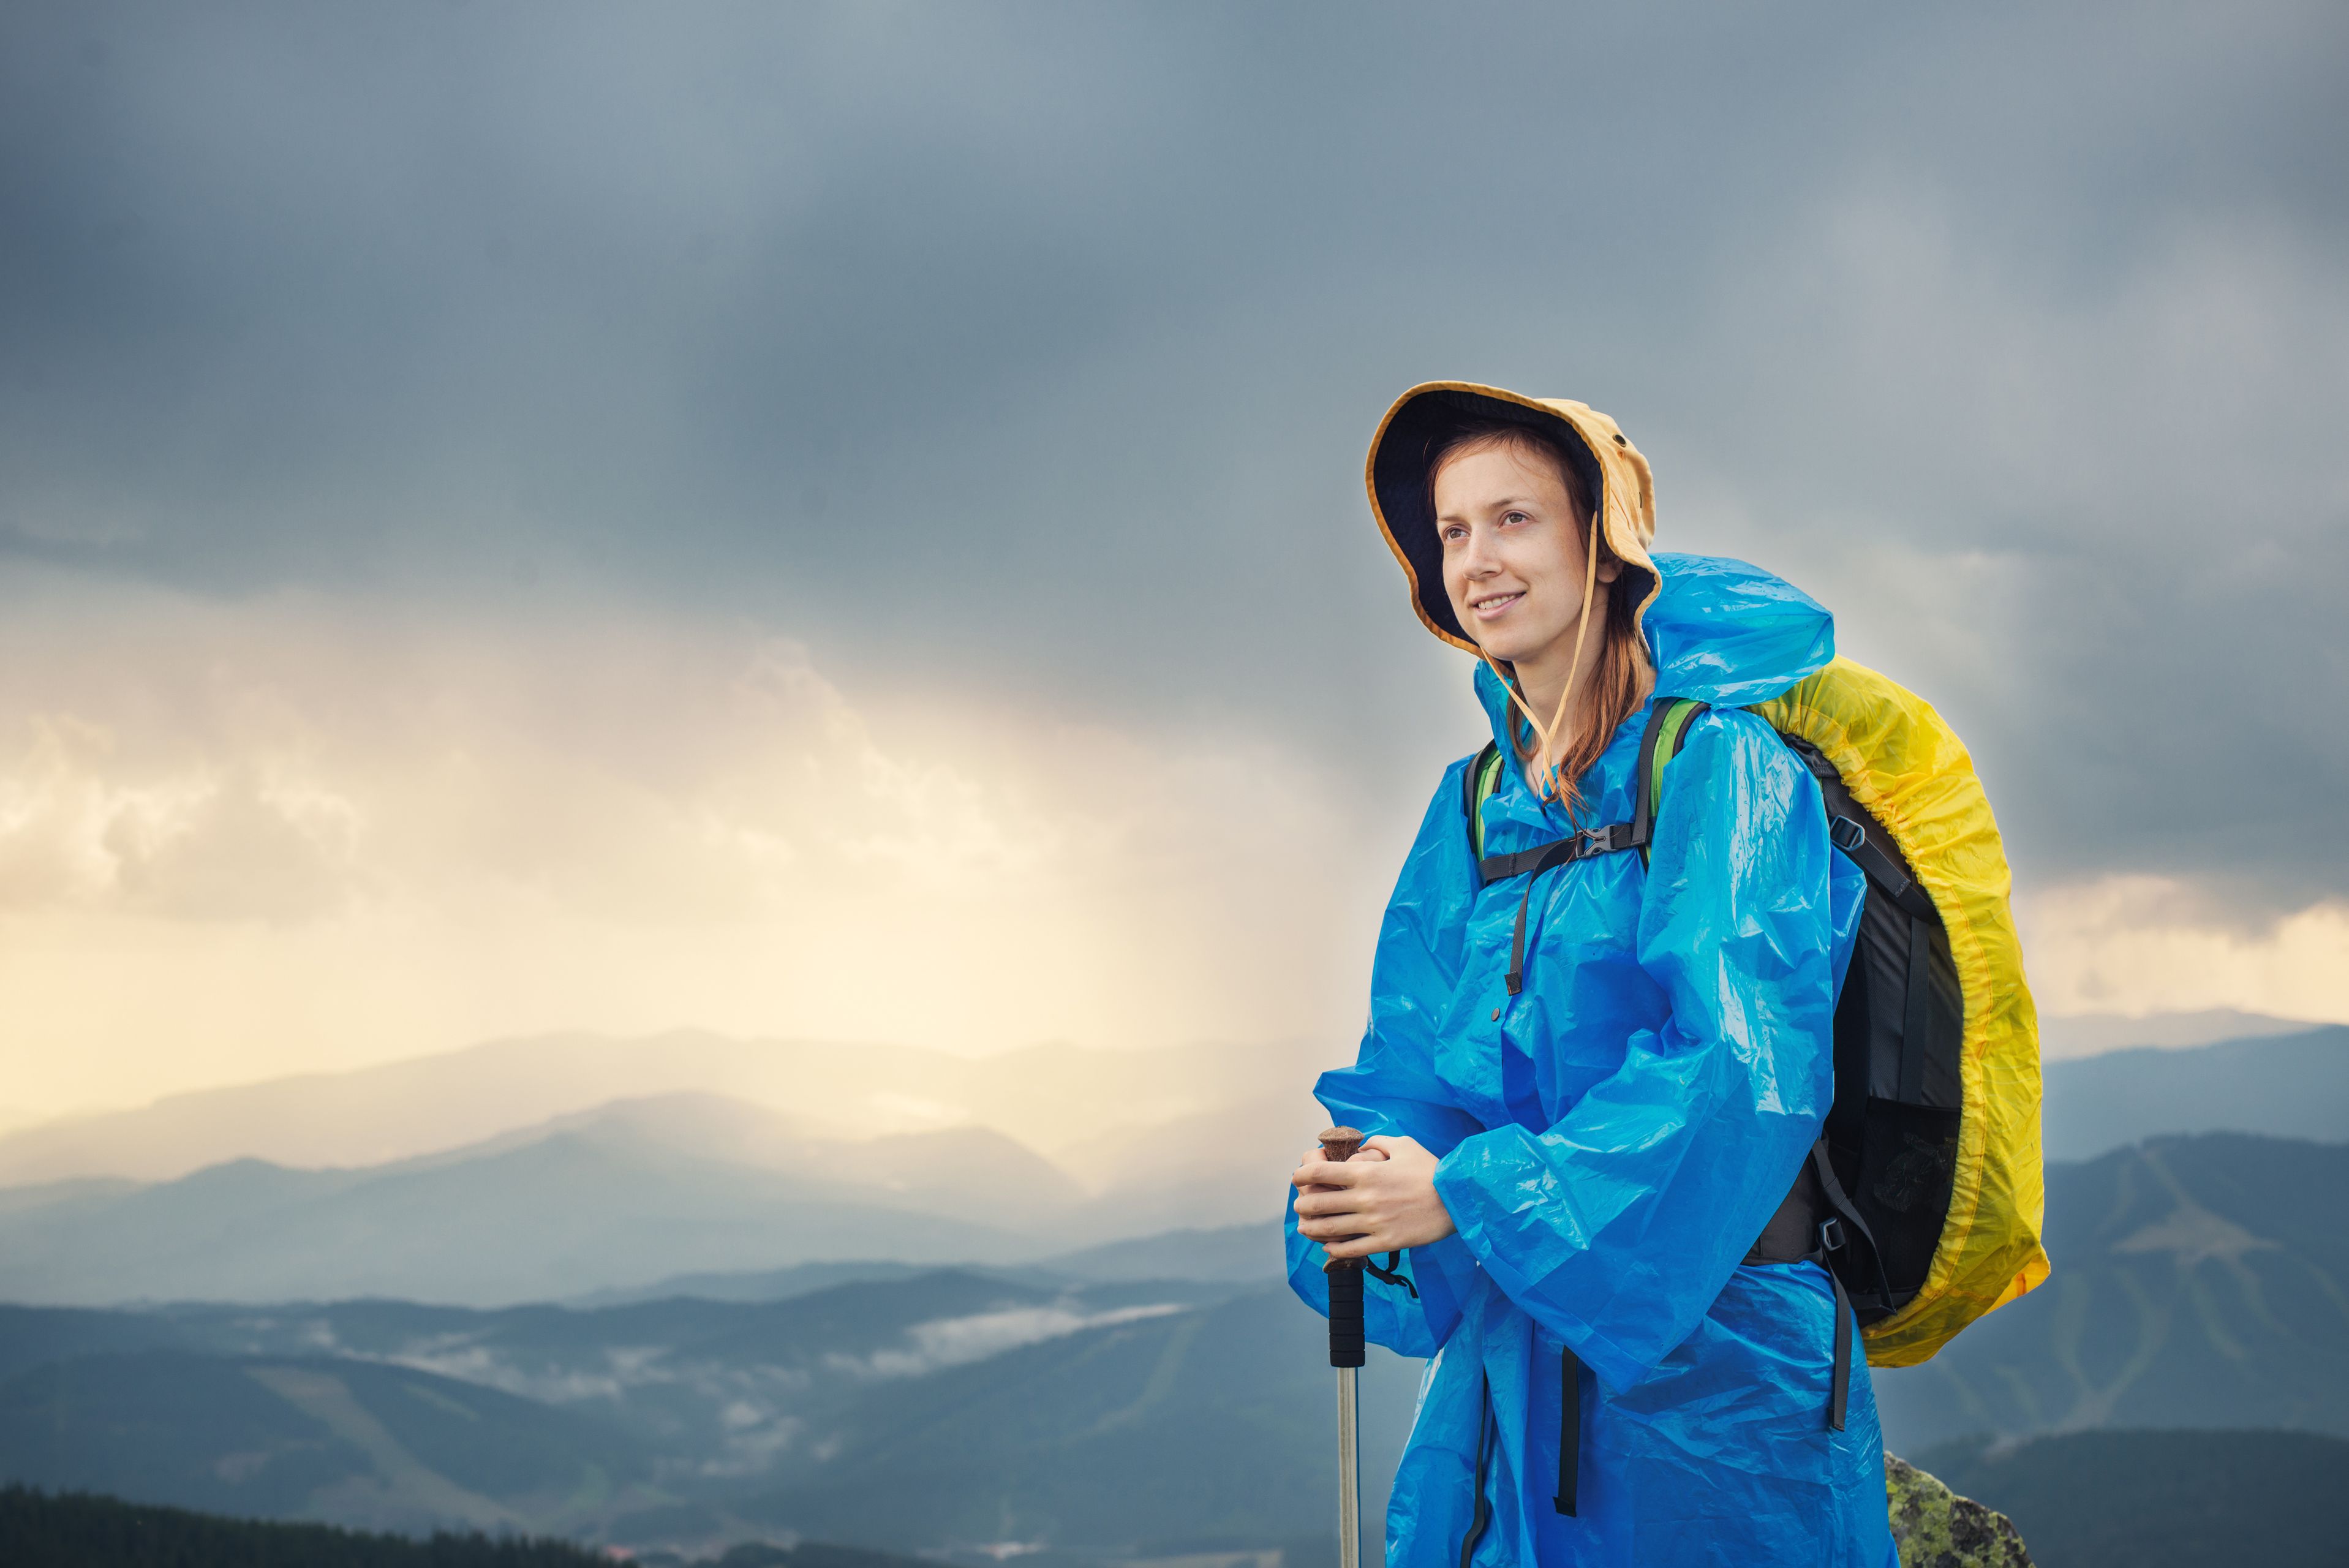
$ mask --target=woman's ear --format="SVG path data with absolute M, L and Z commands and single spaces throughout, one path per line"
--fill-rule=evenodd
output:
M 1624 565 L 1619 558 L 1609 555 L 1601 560 L 1597 568 L 1596 576 L 1599 582 L 1611 585 L 1620 577 Z

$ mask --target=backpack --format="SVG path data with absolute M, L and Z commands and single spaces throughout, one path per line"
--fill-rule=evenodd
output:
M 1841 1428 L 1851 1318 L 1856 1315 L 1870 1365 L 1902 1367 L 1925 1361 L 1972 1320 L 2044 1282 L 2050 1266 L 2040 1242 L 2044 1208 L 2037 1028 L 2008 903 L 2010 877 L 1997 828 L 1964 746 L 1928 704 L 1877 672 L 1841 656 L 1777 697 L 1753 707 L 1819 780 L 1833 841 L 1866 874 L 1868 893 L 1834 1024 L 1834 1099 L 1821 1139 L 1749 1261 L 1818 1260 L 1830 1270 L 1839 1300 L 1831 1424 Z M 1485 883 L 1525 875 L 1508 980 L 1513 995 L 1523 978 L 1525 908 L 1539 872 L 1553 865 L 1630 849 L 1646 858 L 1667 767 L 1705 703 L 1662 697 L 1654 704 L 1640 748 L 1634 819 L 1514 854 L 1485 856 L 1483 807 L 1499 785 L 1502 756 L 1488 743 L 1463 781 L 1471 842 Z

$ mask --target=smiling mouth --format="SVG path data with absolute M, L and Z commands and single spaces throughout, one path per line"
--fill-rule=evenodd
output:
M 1509 593 L 1490 595 L 1470 601 L 1470 609 L 1481 618 L 1489 618 L 1502 613 L 1524 597 L 1523 590 Z

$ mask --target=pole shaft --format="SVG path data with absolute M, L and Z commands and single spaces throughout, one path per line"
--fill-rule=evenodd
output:
M 1359 1568 L 1361 1533 L 1359 1464 L 1358 1369 L 1367 1363 L 1362 1265 L 1360 1259 L 1330 1259 L 1324 1264 L 1330 1298 L 1329 1330 L 1330 1365 L 1337 1369 L 1338 1389 L 1340 1510 L 1339 1513 L 1340 1568 Z M 1364 1141 L 1363 1134 L 1349 1126 L 1326 1130 L 1319 1140 L 1326 1159 L 1341 1163 L 1350 1160 Z
M 1360 1568 L 1361 1539 L 1357 1368 L 1348 1366 L 1337 1369 L 1340 1485 L 1340 1568 Z

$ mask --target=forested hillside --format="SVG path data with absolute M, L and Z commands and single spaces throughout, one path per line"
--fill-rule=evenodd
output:
M 633 1499 L 650 1502 L 655 1451 L 644 1439 L 589 1412 L 565 1410 L 479 1385 L 367 1359 L 229 1357 L 157 1349 L 91 1356 L 41 1366 L 0 1386 L 0 1478 L 59 1489 L 86 1490 L 238 1515 L 319 1519 L 378 1529 L 572 1530 Z
M 0 1488 L 0 1563 L 10 1568 L 587 1568 L 609 1559 L 568 1542 L 442 1533 L 422 1540 L 312 1524 L 274 1523 L 215 1516 L 83 1494 L 51 1495 L 20 1486 Z
M 83 1493 L 47 1494 L 36 1489 L 0 1487 L 0 1563 L 9 1568 L 576 1568 L 612 1563 L 612 1554 L 556 1539 L 440 1532 L 424 1538 L 352 1531 L 330 1525 L 234 1519 Z M 790 1546 L 750 1541 L 710 1558 L 689 1560 L 714 1568 L 926 1568 L 919 1561 L 868 1549 L 803 1541 Z M 643 1559 L 648 1568 L 686 1568 L 688 1559 L 657 1551 Z

